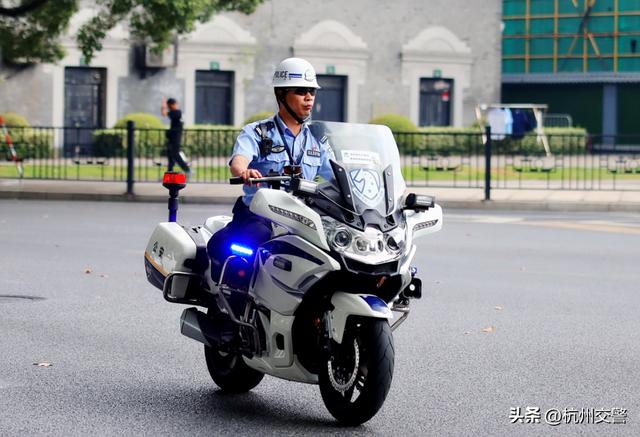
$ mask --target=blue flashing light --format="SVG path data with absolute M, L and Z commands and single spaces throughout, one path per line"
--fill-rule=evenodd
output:
M 230 247 L 231 250 L 233 254 L 241 256 L 252 256 L 254 252 L 253 249 L 237 244 L 233 243 Z

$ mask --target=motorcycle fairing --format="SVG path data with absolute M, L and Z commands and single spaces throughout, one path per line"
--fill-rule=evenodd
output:
M 329 249 L 324 232 L 322 221 L 319 214 L 304 204 L 302 201 L 283 191 L 270 189 L 261 189 L 256 192 L 250 205 L 250 210 L 254 213 L 270 220 L 287 229 L 292 233 L 298 235 L 316 246 L 328 251 Z
M 292 328 L 295 320 L 295 316 L 288 316 L 272 311 L 269 317 L 262 313 L 259 313 L 263 326 L 265 326 L 266 349 L 266 353 L 260 356 L 256 355 L 252 357 L 242 356 L 243 360 L 251 367 L 273 376 L 293 381 L 315 384 L 319 383 L 317 374 L 309 372 L 300 362 L 293 349 L 292 334 Z M 277 336 L 283 336 L 282 343 L 283 349 L 278 348 Z
M 257 301 L 274 310 L 280 314 L 288 316 L 293 315 L 307 290 L 308 290 L 327 273 L 340 269 L 340 264 L 327 253 L 296 235 L 284 235 L 269 241 L 259 248 L 257 260 L 261 265 L 255 274 L 251 292 Z M 290 271 L 282 267 L 286 262 L 290 263 Z M 273 289 L 280 289 L 286 293 L 274 293 Z M 279 263 L 278 259 L 284 261 Z
M 347 321 L 350 316 L 359 316 L 384 319 L 389 319 L 393 318 L 393 314 L 385 302 L 375 295 L 361 294 L 355 294 L 343 292 L 335 292 L 331 298 L 331 302 L 334 307 L 330 314 L 331 320 L 331 337 L 341 345 Z

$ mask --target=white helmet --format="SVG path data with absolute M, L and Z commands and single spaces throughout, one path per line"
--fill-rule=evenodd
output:
M 294 87 L 321 88 L 317 83 L 315 70 L 309 62 L 300 58 L 287 58 L 280 62 L 280 63 L 276 68 L 273 77 L 273 88 Z

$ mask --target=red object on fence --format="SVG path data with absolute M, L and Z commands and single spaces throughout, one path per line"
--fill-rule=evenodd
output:
M 18 171 L 20 178 L 24 177 L 23 176 L 23 172 L 22 159 L 18 157 L 8 130 L 5 125 L 5 121 L 2 115 L 0 115 L 0 129 L 3 135 L 5 143 L 6 143 L 10 153 L 12 161 L 14 162 Z

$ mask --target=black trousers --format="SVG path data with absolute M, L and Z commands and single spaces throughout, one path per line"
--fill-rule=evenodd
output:
M 182 132 L 180 131 L 169 130 L 166 132 L 167 144 L 168 171 L 173 171 L 175 164 L 179 165 L 183 170 L 186 174 L 191 171 L 189 165 L 185 161 L 182 156 L 180 152 Z
M 221 272 L 224 262 L 232 253 L 230 248 L 232 244 L 238 244 L 253 249 L 254 254 L 249 260 L 252 264 L 258 246 L 271 238 L 272 229 L 270 221 L 251 212 L 239 196 L 233 208 L 233 216 L 232 220 L 226 227 L 215 233 L 209 241 L 207 247 L 207 251 L 212 263 L 212 280 L 217 281 Z

